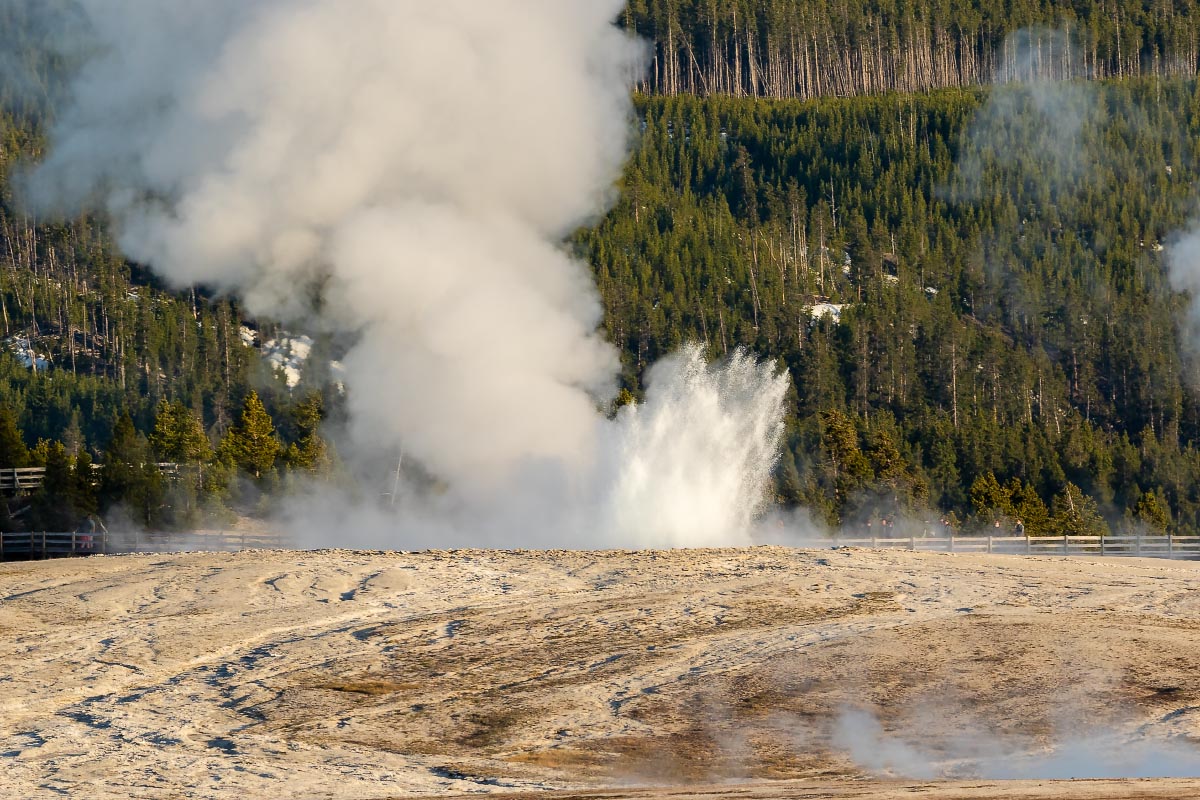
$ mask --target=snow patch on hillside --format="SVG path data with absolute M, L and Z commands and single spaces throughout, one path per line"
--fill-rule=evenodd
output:
M 303 369 L 311 354 L 313 341 L 308 335 L 285 335 L 263 342 L 261 349 L 262 358 L 276 370 L 282 373 L 288 388 L 293 388 L 300 383 Z
M 299 385 L 303 377 L 304 369 L 310 358 L 315 344 L 311 336 L 282 331 L 275 337 L 261 342 L 258 332 L 248 326 L 242 325 L 239 332 L 243 344 L 258 351 L 262 359 L 272 370 L 281 374 L 288 388 L 293 389 Z M 332 359 L 329 363 L 329 370 L 335 384 L 341 389 L 344 368 L 340 361 Z
M 840 323 L 840 315 L 847 304 L 838 304 L 826 302 L 814 303 L 810 308 L 810 316 L 814 321 L 826 316 L 831 319 L 836 323 Z
M 22 335 L 17 335 L 5 339 L 3 344 L 17 359 L 22 365 L 35 371 L 41 371 L 49 368 L 50 364 L 49 358 L 35 351 L 29 337 Z

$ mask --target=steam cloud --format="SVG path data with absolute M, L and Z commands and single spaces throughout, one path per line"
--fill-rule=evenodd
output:
M 960 158 L 956 165 L 956 185 L 952 193 L 956 199 L 973 202 L 984 198 L 983 177 L 996 169 L 1025 170 L 1034 162 L 1044 171 L 1038 178 L 1049 183 L 1052 198 L 1062 192 L 1075 192 L 1077 181 L 1103 159 L 1105 154 L 1095 150 L 1083 135 L 1087 127 L 1103 124 L 1105 115 L 1097 85 L 1089 80 L 1092 75 L 1082 59 L 1083 51 L 1068 32 L 1041 28 L 1025 28 L 1009 34 L 1000 52 L 1005 55 L 992 77 L 992 85 L 986 99 L 964 132 Z
M 1200 218 L 1192 220 L 1185 230 L 1175 232 L 1168 240 L 1167 258 L 1168 280 L 1174 290 L 1188 294 L 1188 301 L 1179 321 L 1181 340 L 1185 355 L 1195 358 L 1200 351 Z M 1199 380 L 1193 370 L 1191 377 L 1193 381 Z
M 602 312 L 587 268 L 569 257 L 559 245 L 566 234 L 604 210 L 626 154 L 632 118 L 629 88 L 644 59 L 644 46 L 613 26 L 621 0 L 441 0 L 435 3 L 388 0 L 283 0 L 144 3 L 133 0 L 78 0 L 90 33 L 59 46 L 92 53 L 57 116 L 49 156 L 31 173 L 27 199 L 41 209 L 65 211 L 102 203 L 116 221 L 122 250 L 181 287 L 197 282 L 241 295 L 251 313 L 358 335 L 345 360 L 353 449 L 366 455 L 402 451 L 450 486 L 450 495 L 409 510 L 430 530 L 448 520 L 455 531 L 485 522 L 496 537 L 538 526 L 634 544 L 738 543 L 759 504 L 778 438 L 785 379 L 739 355 L 725 372 L 708 367 L 694 348 L 657 369 L 647 405 L 608 422 L 597 412 L 613 395 L 618 356 L 597 331 Z
M 909 741 L 896 734 L 886 732 L 877 717 L 868 709 L 844 709 L 836 722 L 832 739 L 833 746 L 844 751 L 861 767 L 871 773 L 929 780 L 956 776 L 989 779 L 1042 779 L 1047 780 L 1192 777 L 1200 773 L 1200 753 L 1186 741 L 1153 738 L 1140 732 L 1124 735 L 1113 732 L 1101 732 L 1064 738 L 1051 748 L 1030 749 L 1029 744 L 1006 740 L 980 729 L 946 746 L 934 747 L 926 743 Z

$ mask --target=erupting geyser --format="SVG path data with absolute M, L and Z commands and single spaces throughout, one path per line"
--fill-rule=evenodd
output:
M 604 210 L 627 150 L 632 114 L 628 87 L 644 59 L 644 46 L 613 26 L 620 0 L 358 1 L 350 14 L 342 0 L 212 0 L 202 3 L 79 0 L 86 22 L 87 37 L 59 43 L 88 56 L 67 104 L 57 112 L 49 157 L 30 174 L 28 198 L 42 208 L 64 210 L 101 200 L 114 219 L 124 251 L 180 286 L 198 282 L 240 294 L 250 313 L 289 320 L 319 316 L 319 326 L 358 335 L 345 361 L 353 447 L 364 454 L 402 450 L 451 486 L 437 513 L 451 509 L 459 527 L 500 518 L 509 531 L 553 524 L 576 545 L 612 542 L 648 544 L 740 543 L 763 492 L 779 435 L 784 378 L 740 354 L 716 372 L 692 348 L 655 372 L 648 404 L 608 423 L 597 410 L 611 397 L 618 358 L 597 330 L 602 312 L 587 268 L 564 253 L 562 237 Z
M 611 495 L 611 530 L 623 540 L 657 546 L 713 546 L 750 544 L 750 528 L 765 499 L 763 490 L 771 476 L 782 427 L 782 405 L 789 378 L 740 351 L 718 370 L 706 364 L 699 346 L 689 346 L 651 368 L 646 403 L 623 408 L 617 419 L 619 445 Z

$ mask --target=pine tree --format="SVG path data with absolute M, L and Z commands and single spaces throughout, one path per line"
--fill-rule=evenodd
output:
M 200 420 L 180 401 L 169 402 L 164 399 L 158 405 L 154 429 L 149 438 L 159 458 L 165 461 L 179 463 L 193 463 L 205 461 L 212 456 L 212 449 Z
M 6 407 L 0 407 L 0 468 L 18 468 L 28 466 L 30 457 L 29 451 L 17 426 L 15 417 L 10 409 Z
M 1047 535 L 1050 531 L 1051 519 L 1049 509 L 1031 484 L 1022 484 L 1019 480 L 1014 478 L 1008 489 L 1012 504 L 1012 511 L 1016 519 L 1020 520 L 1024 526 L 1026 535 L 1031 536 Z
M 68 455 L 72 458 L 77 457 L 86 445 L 85 437 L 83 433 L 78 410 L 72 411 L 69 424 L 63 435 L 62 440 Z
M 75 458 L 72 471 L 70 496 L 72 505 L 80 514 L 88 515 L 97 513 L 99 509 L 99 504 L 97 495 L 96 472 L 93 468 L 93 460 L 87 450 L 81 450 Z
M 840 509 L 849 501 L 854 494 L 868 484 L 872 477 L 870 462 L 860 449 L 858 433 L 853 423 L 844 413 L 835 410 L 824 412 L 820 415 L 822 425 L 821 438 L 821 448 L 825 457 L 823 467 Z
M 1160 534 L 1167 532 L 1170 526 L 1170 518 L 1165 506 L 1154 492 L 1146 491 L 1139 499 L 1134 510 L 1134 517 L 1148 532 Z
M 1012 511 L 1010 494 L 1000 484 L 992 472 L 988 472 L 975 479 L 971 486 L 969 491 L 973 512 L 976 519 L 982 522 L 994 522 L 1002 516 L 1010 515 Z
M 119 504 L 125 506 L 136 521 L 143 525 L 152 526 L 157 522 L 165 491 L 164 480 L 155 462 L 148 440 L 137 431 L 129 415 L 121 415 L 115 424 L 104 458 L 100 494 L 101 505 L 105 509 L 110 509 Z
M 928 473 L 932 483 L 933 497 L 939 507 L 946 509 L 953 507 L 961 507 L 966 498 L 957 464 L 957 455 L 948 430 L 937 429 L 933 433 L 932 442 L 929 448 Z
M 37 530 L 61 532 L 73 530 L 77 522 L 78 513 L 74 505 L 72 495 L 72 473 L 70 459 L 63 444 L 56 442 L 47 447 L 44 478 L 41 486 L 31 503 L 31 517 L 29 523 L 32 529 Z
M 234 466 L 257 479 L 261 479 L 270 472 L 280 451 L 280 444 L 276 436 L 273 422 L 256 392 L 252 390 L 247 396 L 239 420 L 227 433 L 220 446 L 220 455 Z
M 292 411 L 291 416 L 297 437 L 288 447 L 285 453 L 285 460 L 289 467 L 315 473 L 326 471 L 331 464 L 327 446 L 319 433 L 319 428 L 324 415 L 322 395 L 318 392 L 310 392 Z
M 777 503 L 785 507 L 794 507 L 802 503 L 804 489 L 791 447 L 786 447 L 782 453 L 778 462 L 774 473 L 776 497 Z
M 1096 502 L 1073 483 L 1068 482 L 1062 491 L 1053 500 L 1053 524 L 1058 534 L 1073 536 L 1100 536 L 1109 534 L 1108 525 L 1100 514 Z
M 903 458 L 889 429 L 890 425 L 886 426 L 880 421 L 871 432 L 867 456 L 874 475 L 874 484 L 877 490 L 885 494 L 890 508 L 895 509 L 902 504 L 906 505 L 911 498 L 911 490 L 914 484 L 909 475 Z

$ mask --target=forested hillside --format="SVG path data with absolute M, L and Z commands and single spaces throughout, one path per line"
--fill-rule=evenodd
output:
M 717 94 L 803 98 L 980 85 L 1017 76 L 1059 78 L 1067 76 L 1116 77 L 1194 75 L 1197 71 L 1200 6 L 1191 0 L 1150 0 L 1133 4 L 1103 0 L 1006 0 L 900 2 L 865 0 L 630 0 L 623 21 L 626 27 L 654 41 L 652 68 L 639 87 L 644 92 Z
M 928 503 L 958 516 L 1024 518 L 1027 528 L 1045 530 L 1054 507 L 1081 513 L 1069 523 L 1079 529 L 1099 529 L 1100 521 L 1077 501 L 1080 488 L 1117 521 L 1129 513 L 1161 527 L 1169 514 L 1180 530 L 1197 526 L 1200 412 L 1186 378 L 1175 321 L 1180 299 L 1166 287 L 1161 243 L 1192 211 L 1200 117 L 1195 82 L 1126 81 L 1097 88 L 1094 115 L 1070 146 L 1080 158 L 1063 162 L 1061 149 L 1026 140 L 1032 100 L 1012 97 L 1013 113 L 981 137 L 965 135 L 985 96 L 972 91 L 803 102 L 750 102 L 724 98 L 642 98 L 645 132 L 627 172 L 621 203 L 599 227 L 579 234 L 579 245 L 597 268 L 610 334 L 627 354 L 631 382 L 641 368 L 689 337 L 706 341 L 715 357 L 740 344 L 783 359 L 796 381 L 796 412 L 779 494 L 842 521 Z
M 793 381 L 787 440 L 775 487 L 780 505 L 806 508 L 830 524 L 856 526 L 880 517 L 945 518 L 969 528 L 1022 520 L 1028 532 L 1096 532 L 1115 527 L 1200 532 L 1200 417 L 1194 361 L 1181 341 L 1177 321 L 1185 300 L 1167 285 L 1163 247 L 1194 211 L 1200 149 L 1200 97 L 1195 79 L 1197 11 L 1191 3 L 1121 4 L 829 4 L 796 0 L 632 0 L 623 24 L 658 41 L 653 72 L 636 98 L 641 129 L 613 211 L 567 243 L 595 268 L 609 336 L 622 352 L 624 387 L 636 397 L 647 365 L 690 339 L 703 342 L 715 359 L 742 345 L 789 368 Z M 279 332 L 271 320 L 242 320 L 236 302 L 195 287 L 173 292 L 120 256 L 103 219 L 88 213 L 65 223 L 34 220 L 13 199 L 20 165 L 41 155 L 48 110 L 67 65 L 38 44 L 37 3 L 0 5 L 0 29 L 21 80 L 36 80 L 38 93 L 0 86 L 6 109 L 0 127 L 0 466 L 47 462 L 54 467 L 53 493 L 12 525 L 28 525 L 37 515 L 123 504 L 149 525 L 187 525 L 229 503 L 246 505 L 292 473 L 326 472 L 336 461 L 316 432 L 319 420 L 341 397 L 320 369 L 304 375 L 294 390 L 250 342 Z M 1109 81 L 1040 81 L 1037 90 L 975 87 L 1006 71 L 1058 78 L 1094 73 Z M 182 490 L 132 466 L 155 459 L 196 465 Z M 1066 21 L 1070 34 L 1031 34 L 1004 44 L 1016 25 Z M 107 464 L 99 488 L 89 478 L 93 461 Z

